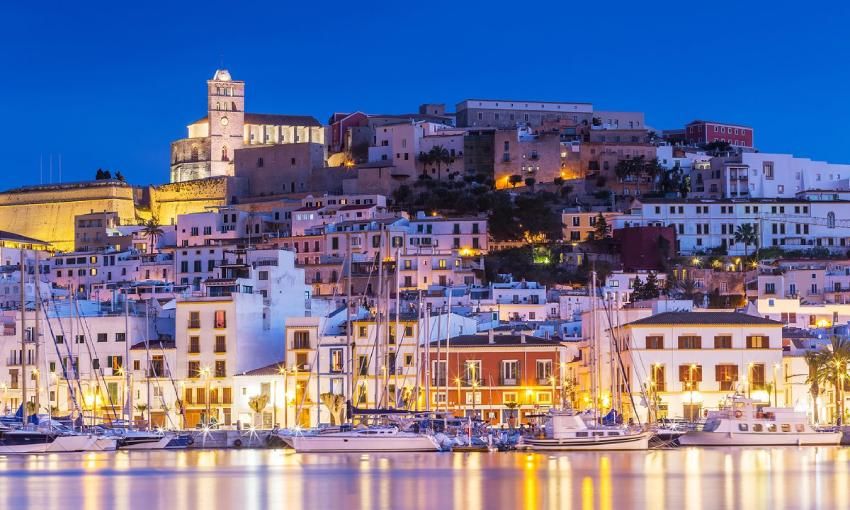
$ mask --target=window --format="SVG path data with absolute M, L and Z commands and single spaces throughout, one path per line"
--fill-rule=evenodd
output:
M 215 377 L 220 378 L 226 377 L 226 360 L 215 360 Z
M 765 349 L 769 348 L 769 340 L 767 336 L 759 335 L 755 335 L 751 336 L 747 336 L 747 349 Z
M 103 343 L 107 342 L 107 334 L 105 333 L 98 333 L 97 336 L 97 342 L 99 343 Z
M 200 353 L 200 341 L 198 336 L 190 336 L 189 339 L 189 345 L 188 354 L 196 354 Z
M 368 375 L 369 367 L 368 357 L 364 355 L 358 355 L 358 375 L 363 376 Z
M 220 329 L 226 327 L 226 311 L 222 310 L 216 310 L 214 317 L 214 328 Z
M 552 384 L 551 378 L 553 377 L 552 366 L 552 360 L 537 360 L 536 365 L 536 372 L 537 380 L 538 384 Z
M 310 349 L 310 344 L 309 331 L 304 330 L 300 330 L 293 333 L 293 349 Z
M 765 385 L 765 364 L 755 364 L 749 367 L 749 372 L 750 390 L 764 390 L 766 386 Z
M 701 349 L 701 337 L 693 335 L 678 336 L 678 349 Z
M 438 386 L 442 386 L 446 384 L 447 378 L 447 368 L 445 360 L 432 360 L 432 383 Z
M 718 335 L 714 337 L 714 349 L 732 349 L 732 339 L 731 335 Z
M 679 365 L 679 381 L 684 383 L 683 388 L 685 390 L 693 390 L 697 389 L 697 383 L 702 382 L 702 366 L 695 364 Z
M 666 371 L 664 365 L 659 364 L 651 365 L 651 384 L 655 392 L 662 392 L 666 391 Z
M 519 381 L 519 362 L 516 360 L 511 360 L 507 361 L 502 361 L 501 368 L 501 385 L 509 385 L 507 386 L 517 385 Z
M 330 372 L 335 373 L 341 373 L 343 370 L 343 349 L 339 348 L 334 348 L 330 350 Z
M 464 383 L 468 385 L 478 384 L 482 381 L 481 366 L 481 361 L 475 360 L 468 360 L 464 362 Z
M 215 337 L 215 348 L 214 353 L 227 353 L 226 342 L 226 336 L 220 335 Z
M 200 377 L 200 361 L 188 361 L 188 378 L 196 378 Z
M 720 391 L 730 391 L 734 390 L 738 379 L 738 366 L 731 364 L 719 364 L 715 366 L 715 380 L 719 383 Z
M 196 311 L 189 312 L 189 319 L 188 328 L 192 329 L 196 329 L 200 328 L 200 312 Z
M 659 336 L 650 336 L 646 337 L 646 349 L 663 349 L 664 347 L 663 336 L 657 335 Z

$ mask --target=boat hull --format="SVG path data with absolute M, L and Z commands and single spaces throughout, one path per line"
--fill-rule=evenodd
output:
M 97 437 L 90 447 L 89 451 L 115 451 L 117 448 L 117 440 L 113 438 L 105 437 Z
M 330 435 L 304 436 L 293 436 L 287 439 L 297 453 L 339 452 L 428 452 L 440 451 L 439 445 L 429 436 L 420 436 L 400 437 L 396 436 L 384 437 L 362 437 L 338 436 Z
M 841 438 L 841 432 L 782 433 L 772 432 L 727 433 L 723 432 L 712 432 L 692 431 L 679 438 L 680 445 L 685 446 L 790 446 L 839 445 Z
M 587 450 L 646 450 L 649 446 L 650 433 L 633 434 L 633 435 L 579 438 L 545 439 L 530 439 L 525 441 L 532 451 L 564 451 Z
M 149 438 L 141 437 L 128 437 L 119 442 L 119 449 L 124 450 L 152 450 L 167 449 L 173 438 L 167 435 L 161 436 L 150 436 Z

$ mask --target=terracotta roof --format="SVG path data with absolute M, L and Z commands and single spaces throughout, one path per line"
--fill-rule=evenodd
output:
M 175 340 L 171 339 L 158 339 L 154 340 L 149 340 L 149 347 L 151 350 L 176 349 L 176 344 Z M 131 346 L 130 350 L 146 350 L 146 345 L 144 341 L 141 341 Z
M 244 123 L 248 124 L 285 125 L 289 125 L 315 127 L 321 127 L 322 125 L 318 120 L 311 116 L 295 115 L 269 114 L 244 113 Z M 197 124 L 208 121 L 208 116 L 205 116 L 191 123 L 192 124 Z
M 737 312 L 665 312 L 628 323 L 627 326 L 659 325 L 738 325 L 783 326 L 781 322 Z
M 524 337 L 524 344 L 522 335 L 493 335 L 493 343 L 490 343 L 489 335 L 460 335 L 450 339 L 450 347 L 468 347 L 513 346 L 517 347 L 528 346 L 547 346 L 556 347 L 561 345 L 559 339 L 547 339 L 528 335 Z M 432 341 L 430 345 L 435 347 L 439 344 L 441 346 L 445 346 L 446 340 L 442 340 Z

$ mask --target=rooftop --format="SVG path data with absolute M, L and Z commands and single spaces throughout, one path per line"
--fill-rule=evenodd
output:
M 282 360 L 277 362 L 258 368 L 244 372 L 239 375 L 246 376 L 253 376 L 276 375 L 280 375 L 280 369 L 286 367 L 285 362 Z
M 559 339 L 548 339 L 527 335 L 500 335 L 492 336 L 492 344 L 489 335 L 462 335 L 450 338 L 450 347 L 475 347 L 502 346 L 543 346 L 556 347 L 561 345 Z M 443 340 L 432 341 L 430 345 L 435 347 L 439 345 L 444 347 L 447 341 Z
M 781 322 L 737 312 L 665 312 L 628 323 L 627 326 L 649 326 L 664 325 L 668 326 L 687 325 L 725 325 L 748 326 L 770 326 L 783 327 Z

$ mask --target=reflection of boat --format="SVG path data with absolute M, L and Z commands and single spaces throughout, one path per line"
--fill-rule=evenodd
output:
M 640 450 L 647 449 L 651 432 L 635 431 L 620 427 L 588 427 L 583 418 L 571 410 L 550 410 L 544 424 L 544 438 L 525 438 L 525 443 L 533 450 Z
M 838 445 L 841 438 L 841 431 L 818 431 L 809 424 L 805 412 L 800 412 L 790 408 L 760 407 L 752 400 L 740 397 L 733 397 L 730 405 L 719 410 L 709 412 L 702 430 L 690 431 L 678 440 L 682 446 L 727 446 L 750 445 L 764 446 L 773 445 Z
M 18 429 L 14 430 L 0 430 L 0 453 L 5 454 L 61 452 L 73 452 L 88 451 L 97 440 L 97 436 L 89 435 L 63 434 L 33 430 Z
M 372 427 L 363 429 L 341 432 L 335 432 L 313 435 L 294 435 L 285 439 L 298 453 L 322 452 L 400 452 L 423 451 L 436 451 L 440 450 L 439 444 L 431 435 L 400 431 L 394 427 Z

